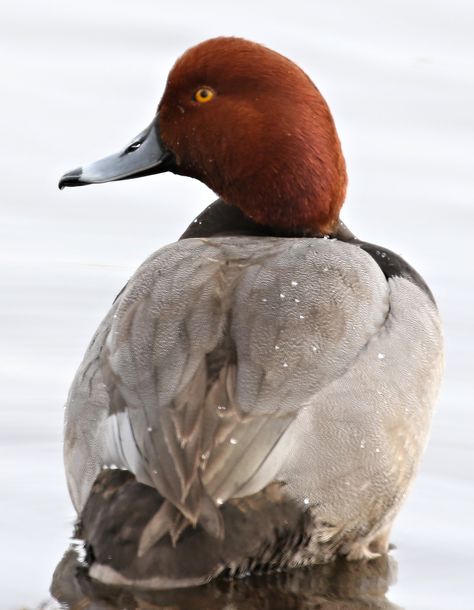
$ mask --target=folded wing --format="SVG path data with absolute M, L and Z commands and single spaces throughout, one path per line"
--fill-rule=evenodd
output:
M 115 463 L 132 471 L 139 481 L 154 486 L 166 501 L 145 530 L 139 552 L 143 553 L 167 531 L 175 542 L 186 525 L 199 523 L 217 538 L 224 535 L 218 506 L 230 498 L 255 493 L 274 480 L 294 442 L 298 442 L 293 424 L 302 409 L 310 409 L 315 395 L 349 368 L 370 340 L 382 328 L 388 312 L 387 281 L 373 260 L 355 246 L 318 239 L 241 238 L 187 239 L 160 250 L 141 267 L 119 299 L 98 364 L 109 398 L 106 432 L 108 455 L 103 456 L 104 463 Z

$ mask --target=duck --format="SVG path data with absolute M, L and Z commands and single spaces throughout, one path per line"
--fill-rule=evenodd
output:
M 121 291 L 91 341 L 69 391 L 65 414 L 64 457 L 68 490 L 78 516 L 75 536 L 84 542 L 89 576 L 105 584 L 164 589 L 199 586 L 219 576 L 235 577 L 344 560 L 371 560 L 388 552 L 392 525 L 415 478 L 426 444 L 443 370 L 442 322 L 433 295 L 422 277 L 394 251 L 357 239 L 339 217 L 347 187 L 346 166 L 335 124 L 325 99 L 306 73 L 292 61 L 260 44 L 236 37 L 217 37 L 188 49 L 172 66 L 154 120 L 120 152 L 62 175 L 60 189 L 170 172 L 200 180 L 219 196 L 186 229 L 179 240 L 159 249 L 143 263 Z

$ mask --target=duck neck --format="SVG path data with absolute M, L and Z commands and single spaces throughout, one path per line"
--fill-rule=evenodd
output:
M 227 204 L 222 199 L 218 199 L 204 210 L 188 227 L 179 239 L 198 238 L 204 238 L 220 236 L 244 236 L 277 237 L 295 238 L 308 237 L 325 237 L 321 232 L 299 229 L 280 229 L 267 225 L 258 223 L 250 218 L 236 206 Z M 353 234 L 339 219 L 332 231 L 327 236 L 331 238 L 336 238 L 342 241 L 348 241 L 354 238 Z

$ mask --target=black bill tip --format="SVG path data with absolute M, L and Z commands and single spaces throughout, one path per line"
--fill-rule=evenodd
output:
M 58 186 L 60 190 L 64 189 L 66 187 L 72 187 L 81 186 L 88 183 L 81 181 L 82 173 L 82 168 L 80 167 L 68 172 L 61 177 L 59 181 Z

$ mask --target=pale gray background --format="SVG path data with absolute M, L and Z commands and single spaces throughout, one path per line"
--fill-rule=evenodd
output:
M 474 510 L 473 387 L 474 370 L 473 331 L 474 287 L 472 244 L 474 185 L 474 8 L 471 0 L 341 0 L 241 1 L 71 0 L 2 0 L 0 11 L 0 199 L 1 213 L 0 236 L 0 607 L 10 609 L 36 605 L 46 597 L 51 573 L 65 546 L 74 516 L 64 483 L 61 449 L 62 408 L 71 379 L 92 333 L 118 291 L 141 261 L 159 246 L 176 239 L 187 224 L 214 196 L 205 187 L 189 179 L 168 175 L 59 193 L 55 185 L 61 173 L 119 148 L 150 122 L 173 60 L 190 45 L 216 34 L 238 34 L 269 45 L 299 63 L 317 83 L 333 110 L 348 164 L 350 186 L 343 218 L 360 237 L 387 246 L 402 254 L 422 273 L 436 294 L 445 323 L 447 351 L 446 379 L 422 471 L 395 528 L 393 540 L 398 546 L 399 582 L 389 593 L 390 599 L 408 609 L 450 610 L 474 608 L 472 597 L 474 532 L 470 521 Z

